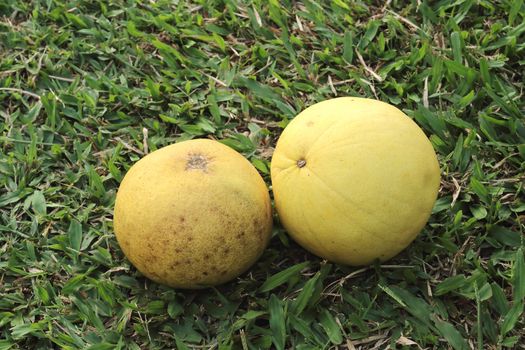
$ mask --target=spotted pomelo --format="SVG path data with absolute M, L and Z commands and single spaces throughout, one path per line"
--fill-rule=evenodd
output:
M 147 277 L 157 282 L 179 288 L 202 288 L 227 282 L 247 270 L 261 255 L 269 240 L 272 226 L 271 204 L 266 184 L 251 163 L 231 148 L 212 140 L 199 139 L 177 143 L 158 150 L 144 157 L 129 169 L 118 190 L 114 214 L 114 228 L 117 239 L 123 251 L 132 264 Z

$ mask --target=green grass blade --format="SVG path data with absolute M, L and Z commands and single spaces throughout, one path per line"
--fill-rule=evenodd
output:
M 525 298 L 525 261 L 523 249 L 521 246 L 516 252 L 514 261 L 513 270 L 513 275 L 512 279 L 513 283 L 513 297 L 515 302 L 523 302 Z
M 305 262 L 298 264 L 290 267 L 271 276 L 264 282 L 260 288 L 260 292 L 266 292 L 270 291 L 283 284 L 288 282 L 292 277 L 297 275 L 298 273 L 309 265 L 309 262 Z
M 285 348 L 286 334 L 286 325 L 285 314 L 283 306 L 283 302 L 278 299 L 276 295 L 272 294 L 269 301 L 268 306 L 268 310 L 270 317 L 269 324 L 270 322 L 270 328 L 272 332 L 272 340 L 277 350 L 282 350 Z
M 297 315 L 301 314 L 308 305 L 313 294 L 315 288 L 320 276 L 320 272 L 317 272 L 313 277 L 308 280 L 295 300 L 291 304 L 290 308 L 290 312 L 295 313 L 293 314 Z
M 465 350 L 470 349 L 466 341 L 463 337 L 453 325 L 448 322 L 443 321 L 438 319 L 434 319 L 434 323 L 436 327 L 440 333 L 455 350 Z
M 342 343 L 343 339 L 342 335 L 341 330 L 334 317 L 326 308 L 320 314 L 319 322 L 321 326 L 325 331 L 331 343 L 338 345 Z
M 520 318 L 523 313 L 524 305 L 522 301 L 518 301 L 512 306 L 504 317 L 501 325 L 500 332 L 503 337 L 513 330 L 516 325 L 520 319 Z

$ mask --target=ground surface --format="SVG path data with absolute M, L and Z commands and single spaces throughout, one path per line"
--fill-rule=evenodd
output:
M 389 348 L 466 349 L 524 348 L 525 267 L 523 254 L 525 219 L 525 128 L 524 124 L 525 10 L 524 0 L 367 1 L 196 1 L 122 1 L 4 0 L 0 2 L 0 349 L 269 349 L 382 349 Z M 199 292 L 179 292 L 147 281 L 124 259 L 112 232 L 112 210 L 117 187 L 127 169 L 147 152 L 182 139 L 205 136 L 223 140 L 249 158 L 268 181 L 268 165 L 277 137 L 289 119 L 314 102 L 345 95 L 375 97 L 398 106 L 417 121 L 431 139 L 439 155 L 443 175 L 439 198 L 428 226 L 410 248 L 384 266 L 349 268 L 323 262 L 292 243 L 277 222 L 270 247 L 249 273 L 224 286 Z

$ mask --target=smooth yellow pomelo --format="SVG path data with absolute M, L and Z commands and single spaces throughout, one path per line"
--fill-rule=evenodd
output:
M 294 118 L 285 129 L 279 139 L 272 159 L 271 176 L 275 203 L 281 222 L 292 237 L 301 245 L 315 254 L 333 262 L 351 265 L 362 265 L 371 263 L 376 259 L 383 261 L 395 256 L 412 242 L 427 222 L 437 196 L 440 180 L 440 169 L 433 147 L 423 132 L 411 119 L 398 109 L 386 103 L 365 98 L 343 97 L 320 102 L 308 108 Z
M 132 166 L 121 183 L 116 200 L 114 215 L 114 228 L 117 240 L 126 256 L 139 271 L 156 282 L 179 288 L 201 288 L 220 284 L 235 278 L 249 268 L 262 253 L 270 238 L 272 223 L 271 204 L 266 184 L 251 163 L 231 148 L 212 140 L 199 139 L 179 143 L 162 148 L 148 155 Z

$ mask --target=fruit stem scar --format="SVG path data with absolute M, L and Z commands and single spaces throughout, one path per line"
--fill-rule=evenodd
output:
M 207 173 L 208 168 L 208 164 L 209 160 L 208 157 L 198 153 L 189 153 L 188 157 L 185 170 L 193 170 L 197 169 L 202 170 Z
M 301 159 L 297 161 L 297 165 L 299 168 L 303 168 L 306 164 L 306 160 L 305 159 Z

